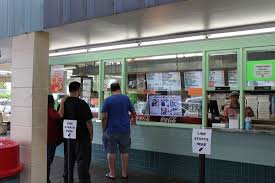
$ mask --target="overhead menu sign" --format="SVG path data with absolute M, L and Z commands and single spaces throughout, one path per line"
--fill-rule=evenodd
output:
M 211 153 L 211 144 L 212 130 L 210 129 L 193 129 L 192 136 L 192 149 L 193 153 L 200 154 L 205 154 L 210 155 Z
M 216 70 L 214 71 L 210 71 L 209 76 L 209 87 L 225 86 L 224 71 L 222 70 Z
M 181 81 L 180 72 L 166 72 L 162 73 L 148 73 L 146 74 L 147 84 L 147 88 L 148 90 L 165 91 L 181 91 Z
M 190 71 L 188 72 L 184 72 L 184 79 L 185 89 L 194 88 L 202 88 L 202 71 Z

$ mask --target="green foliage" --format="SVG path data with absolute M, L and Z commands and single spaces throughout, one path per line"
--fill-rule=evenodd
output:
M 7 88 L 4 82 L 0 82 L 0 89 L 7 89 Z
M 138 97 L 136 93 L 130 93 L 129 95 L 128 93 L 128 98 L 129 96 L 130 100 L 134 106 L 137 102 L 137 99 Z
M 6 92 L 4 93 L 0 93 L 0 99 L 11 99 L 11 94 Z

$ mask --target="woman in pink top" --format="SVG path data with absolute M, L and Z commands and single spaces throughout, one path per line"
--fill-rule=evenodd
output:
M 239 97 L 239 93 L 235 91 L 230 94 L 230 104 L 228 105 L 224 108 L 224 112 L 225 122 L 229 122 L 229 117 L 231 116 L 235 116 L 235 117 L 240 114 L 240 110 Z M 254 113 L 252 109 L 250 108 L 252 107 L 245 107 L 245 117 L 253 117 L 254 115 Z

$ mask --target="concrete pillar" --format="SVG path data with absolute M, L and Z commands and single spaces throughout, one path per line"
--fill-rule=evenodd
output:
M 12 108 L 11 131 L 11 139 L 14 140 L 20 144 L 20 157 L 25 166 L 24 170 L 21 175 L 21 183 L 46 183 L 46 172 L 47 160 L 46 156 L 47 146 L 46 148 L 47 140 L 47 105 L 48 83 L 48 63 L 49 41 L 48 33 L 42 32 L 36 32 L 18 36 L 13 38 L 12 59 Z

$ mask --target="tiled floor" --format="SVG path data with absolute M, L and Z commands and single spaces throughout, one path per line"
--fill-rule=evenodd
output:
M 118 178 L 116 180 L 112 180 L 105 178 L 105 172 L 106 174 L 108 168 L 97 165 L 92 165 L 90 172 L 92 183 L 187 183 L 189 182 L 185 182 L 169 177 L 164 177 L 159 175 L 143 173 L 144 172 L 131 171 L 129 172 L 129 176 L 128 180 L 125 180 Z M 54 164 L 53 162 L 51 173 L 51 177 L 52 183 L 63 183 L 62 173 L 63 169 L 63 158 L 59 157 L 55 157 Z M 75 173 L 75 177 L 77 177 L 76 171 Z

